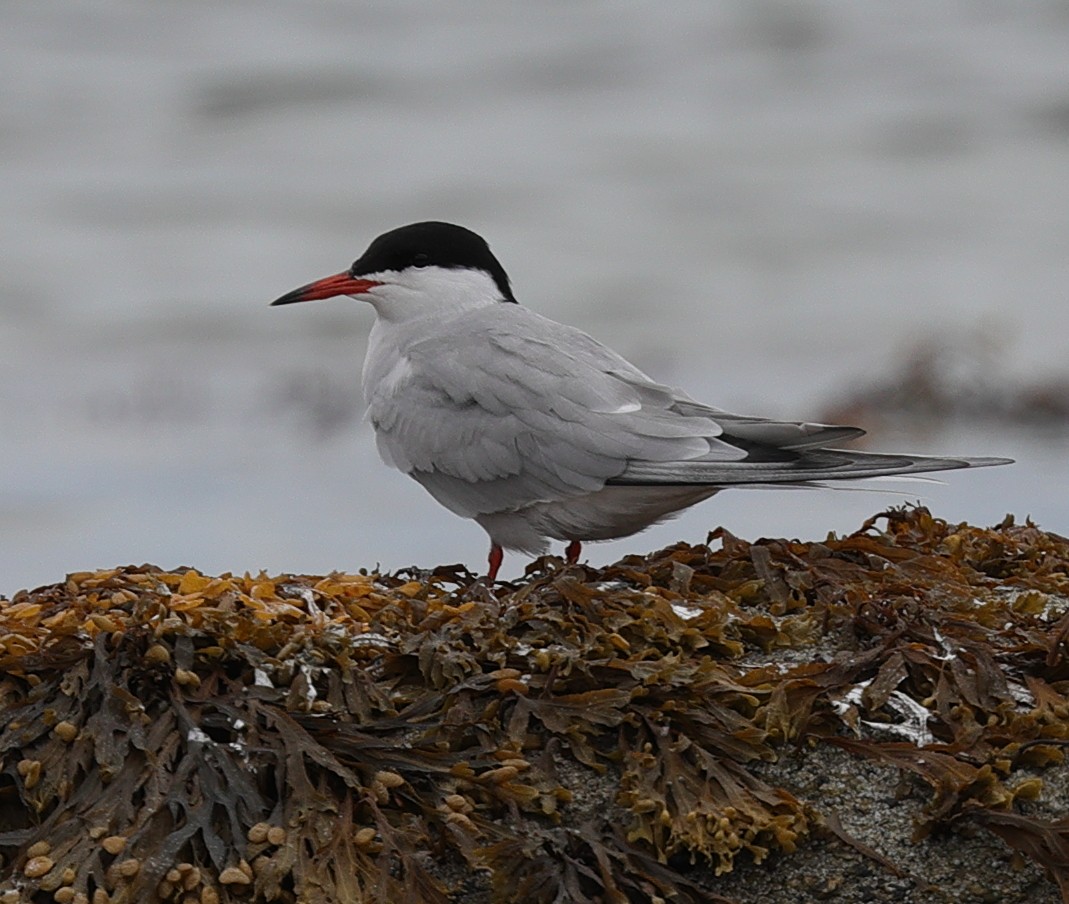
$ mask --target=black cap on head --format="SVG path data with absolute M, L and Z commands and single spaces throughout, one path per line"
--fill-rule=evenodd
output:
M 400 271 L 410 267 L 436 266 L 453 269 L 458 268 L 477 269 L 487 272 L 495 282 L 505 301 L 515 303 L 507 275 L 483 238 L 474 232 L 458 225 L 434 221 L 429 221 L 404 226 L 385 233 L 376 238 L 348 272 L 353 276 L 361 276 L 389 270 Z

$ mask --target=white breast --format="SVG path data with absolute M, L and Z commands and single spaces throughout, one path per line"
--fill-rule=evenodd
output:
M 376 395 L 384 400 L 391 398 L 398 394 L 406 383 L 412 378 L 414 372 L 410 361 L 407 356 L 402 355 L 397 358 L 378 382 L 375 391 Z

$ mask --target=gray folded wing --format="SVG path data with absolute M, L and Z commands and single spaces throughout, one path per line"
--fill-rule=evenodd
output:
M 516 509 L 540 501 L 556 501 L 595 491 L 622 473 L 632 461 L 666 462 L 706 457 L 724 460 L 746 454 L 720 439 L 721 428 L 707 416 L 684 416 L 672 410 L 674 393 L 658 385 L 586 335 L 512 305 L 500 305 L 457 318 L 447 331 L 409 347 L 404 379 L 389 386 L 367 386 L 369 409 L 383 458 L 419 480 L 442 503 L 463 516 Z
M 419 480 L 440 502 L 464 517 L 519 509 L 536 502 L 557 501 L 593 492 L 609 484 L 691 484 L 722 485 L 816 480 L 967 466 L 966 460 L 933 459 L 923 466 L 917 458 L 828 451 L 822 447 L 863 433 L 855 428 L 774 421 L 736 415 L 702 405 L 679 391 L 657 383 L 587 335 L 514 305 L 497 305 L 457 317 L 444 332 L 409 346 L 401 376 L 367 387 L 370 412 L 383 458 Z

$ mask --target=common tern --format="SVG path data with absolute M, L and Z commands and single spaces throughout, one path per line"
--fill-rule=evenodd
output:
M 369 416 L 382 460 L 417 480 L 436 500 L 457 515 L 477 521 L 490 537 L 488 581 L 495 580 L 506 548 L 534 555 L 547 551 L 549 538 L 566 542 L 566 562 L 575 564 L 584 541 L 610 540 L 631 535 L 729 487 L 795 485 L 1006 464 L 1003 458 L 951 458 L 839 450 L 828 447 L 864 434 L 857 428 L 738 415 L 699 403 L 680 390 L 659 383 L 584 332 L 546 318 L 518 304 L 505 271 L 481 236 L 463 227 L 443 222 L 420 222 L 378 236 L 348 270 L 295 289 L 272 302 L 281 305 L 346 295 L 369 302 L 377 314 L 369 339 L 362 380 Z

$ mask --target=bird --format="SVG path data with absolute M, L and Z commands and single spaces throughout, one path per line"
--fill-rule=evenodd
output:
M 279 306 L 346 295 L 369 303 L 376 313 L 362 370 L 363 391 L 378 450 L 385 463 L 411 476 L 448 510 L 478 523 L 490 537 L 487 582 L 496 581 L 506 548 L 530 555 L 545 554 L 551 539 L 564 542 L 567 565 L 578 563 L 583 543 L 627 537 L 731 487 L 823 485 L 824 481 L 922 473 L 1012 463 L 1004 458 L 954 458 L 841 450 L 835 446 L 865 434 L 860 428 L 739 415 L 700 403 L 681 390 L 658 382 L 585 332 L 542 316 L 518 303 L 505 270 L 483 237 L 461 225 L 429 220 L 396 228 L 376 237 L 349 269 L 292 290 L 271 303 Z

